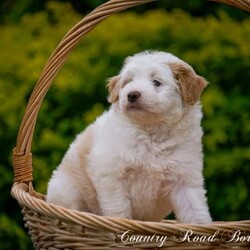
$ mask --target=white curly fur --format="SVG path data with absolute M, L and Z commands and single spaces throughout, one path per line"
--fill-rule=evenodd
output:
M 68 208 L 95 213 L 100 215 L 122 217 L 132 219 L 158 221 L 173 211 L 180 222 L 187 223 L 210 223 L 211 219 L 206 201 L 202 172 L 203 166 L 203 159 L 201 138 L 203 133 L 200 124 L 202 116 L 199 100 L 199 96 L 206 85 L 205 79 L 197 75 L 188 64 L 169 53 L 147 51 L 127 58 L 123 67 L 118 76 L 111 78 L 108 84 L 109 94 L 109 100 L 112 104 L 109 110 L 102 115 L 74 140 L 58 168 L 54 172 L 48 186 L 47 201 Z M 133 99 L 127 97 L 132 94 Z

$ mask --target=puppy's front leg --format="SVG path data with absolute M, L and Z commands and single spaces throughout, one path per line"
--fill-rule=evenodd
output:
M 107 178 L 102 178 L 98 183 L 96 187 L 98 195 L 99 205 L 100 203 L 101 214 L 105 216 L 119 217 L 123 218 L 132 219 L 132 217 L 131 204 L 125 193 L 122 183 L 118 181 L 113 179 L 111 180 L 104 180 Z
M 202 224 L 211 223 L 212 221 L 208 208 L 205 195 L 205 191 L 203 187 L 197 186 L 199 187 L 193 187 L 183 184 L 176 186 L 171 193 L 171 200 L 174 210 L 176 216 L 178 220 L 182 223 L 193 223 Z

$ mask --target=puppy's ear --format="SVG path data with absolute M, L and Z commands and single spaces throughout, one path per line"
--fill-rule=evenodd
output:
M 115 76 L 111 78 L 108 81 L 107 86 L 109 94 L 108 99 L 109 102 L 112 103 L 116 103 L 114 102 L 118 101 L 119 97 L 119 93 L 120 87 L 118 83 L 120 78 L 119 76 Z
M 183 63 L 172 63 L 169 65 L 173 73 L 176 80 L 179 85 L 181 94 L 184 101 L 188 104 L 192 105 L 196 103 L 198 101 L 203 90 L 207 85 L 207 81 L 202 77 L 197 75 L 194 71 L 190 66 Z

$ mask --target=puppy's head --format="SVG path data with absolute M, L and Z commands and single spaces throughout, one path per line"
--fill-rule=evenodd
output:
M 200 100 L 199 98 L 203 90 L 207 84 L 205 79 L 197 75 L 191 66 L 171 54 L 162 52 L 143 52 L 127 58 L 119 75 L 112 78 L 108 81 L 109 102 L 117 106 L 120 111 L 130 117 L 138 120 L 149 121 L 151 120 L 156 122 L 160 120 L 176 121 L 181 116 L 184 106 L 193 105 Z

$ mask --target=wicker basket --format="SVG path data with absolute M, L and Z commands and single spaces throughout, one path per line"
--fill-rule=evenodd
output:
M 151 2 L 153 0 L 110 0 L 95 10 L 74 26 L 64 37 L 49 59 L 31 96 L 19 130 L 16 147 L 13 152 L 14 182 L 12 189 L 12 195 L 19 203 L 22 208 L 22 212 L 24 216 L 25 224 L 29 231 L 35 249 L 109 249 L 123 247 L 130 249 L 156 249 L 160 247 L 164 249 L 201 249 L 244 248 L 250 249 L 250 221 L 222 222 L 215 222 L 209 225 L 196 225 L 180 224 L 175 221 L 149 222 L 138 221 L 119 218 L 99 216 L 89 213 L 70 210 L 62 207 L 46 203 L 43 195 L 35 192 L 32 185 L 32 162 L 31 145 L 38 112 L 43 99 L 51 85 L 53 80 L 66 60 L 70 53 L 82 37 L 89 32 L 103 20 L 112 14 L 140 4 Z M 216 1 L 229 4 L 250 11 L 250 5 L 249 0 L 216 0 Z M 184 238 L 185 233 L 192 233 L 192 237 Z M 236 240 L 232 240 L 233 233 L 237 236 Z

